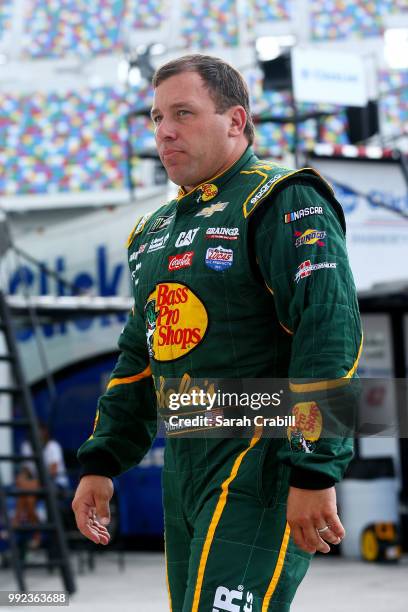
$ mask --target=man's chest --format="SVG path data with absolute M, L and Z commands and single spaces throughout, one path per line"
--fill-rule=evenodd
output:
M 166 215 L 155 219 L 141 234 L 135 242 L 129 254 L 129 264 L 134 295 L 137 303 L 141 306 L 145 305 L 149 295 L 158 284 L 165 282 L 185 285 L 200 292 L 216 291 L 229 286 L 231 290 L 236 285 L 245 281 L 244 277 L 247 273 L 247 242 L 245 221 L 240 219 L 237 209 L 230 202 L 221 200 L 192 211 L 171 211 Z

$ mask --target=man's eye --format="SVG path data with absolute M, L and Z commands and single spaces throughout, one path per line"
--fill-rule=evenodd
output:
M 158 125 L 160 122 L 162 117 L 158 115 L 157 115 L 153 117 L 152 120 L 155 125 Z
M 183 109 L 181 109 L 177 112 L 178 116 L 184 116 L 191 113 L 190 112 L 190 111 Z

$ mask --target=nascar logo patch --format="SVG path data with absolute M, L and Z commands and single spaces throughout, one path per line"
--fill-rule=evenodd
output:
M 284 214 L 284 220 L 285 224 L 298 220 L 311 215 L 323 215 L 323 207 L 319 206 L 309 206 L 299 210 L 290 212 Z

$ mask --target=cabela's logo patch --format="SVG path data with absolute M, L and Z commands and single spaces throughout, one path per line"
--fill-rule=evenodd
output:
M 190 288 L 183 284 L 170 282 L 164 282 L 157 285 L 154 291 L 149 295 L 145 307 L 145 315 L 147 344 L 150 357 L 160 362 L 172 361 L 184 356 L 194 349 L 203 339 L 208 326 L 208 316 L 205 306 Z

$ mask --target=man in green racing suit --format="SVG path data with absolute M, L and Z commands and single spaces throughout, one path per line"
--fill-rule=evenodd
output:
M 163 478 L 167 579 L 172 612 L 246 612 L 287 611 L 315 551 L 328 552 L 345 534 L 337 513 L 334 484 L 340 480 L 352 456 L 352 441 L 345 437 L 320 438 L 322 422 L 319 396 L 348 384 L 355 374 L 363 341 L 355 289 L 346 253 L 344 215 L 329 185 L 312 169 L 293 170 L 259 160 L 252 151 L 253 131 L 246 86 L 240 74 L 220 59 L 204 56 L 187 56 L 164 65 L 154 76 L 155 97 L 152 115 L 159 154 L 171 180 L 180 186 L 178 196 L 155 212 L 138 220 L 128 240 L 128 254 L 135 304 L 119 340 L 120 355 L 104 395 L 100 397 L 93 435 L 78 450 L 83 473 L 73 504 L 80 531 L 96 543 L 108 544 L 109 500 L 113 491 L 111 478 L 138 464 L 148 450 L 156 433 L 157 409 L 165 409 L 171 394 L 191 393 L 197 378 L 207 391 L 212 379 L 290 379 L 297 421 L 284 438 L 270 439 L 257 429 L 251 439 L 240 437 L 229 438 L 170 436 L 166 444 Z

